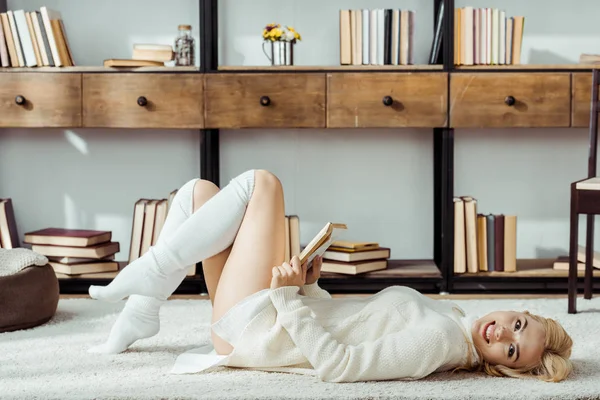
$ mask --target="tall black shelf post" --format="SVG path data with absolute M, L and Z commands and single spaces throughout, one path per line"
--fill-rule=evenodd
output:
M 433 151 L 434 167 L 434 260 L 441 272 L 443 278 L 440 289 L 444 294 L 451 291 L 451 278 L 453 267 L 454 250 L 453 245 L 454 220 L 453 201 L 454 194 L 453 169 L 454 162 L 453 158 L 454 148 L 454 129 L 446 127 L 434 129 Z M 436 64 L 442 64 L 444 72 L 450 73 L 453 69 L 453 46 L 454 0 L 434 0 L 434 31 L 438 11 L 442 2 L 444 3 L 441 51 Z M 450 78 L 448 78 L 448 94 L 449 90 Z M 447 96 L 448 106 L 450 97 Z
M 0 0 L 0 12 L 6 12 L 7 10 L 7 1 L 5 0 Z
M 218 72 L 218 0 L 201 0 L 199 9 L 200 15 L 200 73 L 206 74 Z M 218 186 L 220 185 L 219 144 L 219 129 L 202 129 L 200 133 L 200 178 L 211 181 Z

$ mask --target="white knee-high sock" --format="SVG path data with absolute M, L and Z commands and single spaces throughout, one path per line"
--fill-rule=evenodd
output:
M 165 237 L 164 241 L 153 246 L 141 257 L 124 268 L 107 287 L 90 286 L 89 293 L 92 298 L 113 302 L 118 301 L 129 295 L 138 294 L 165 300 L 178 287 L 168 278 L 175 272 L 219 253 L 231 245 L 235 239 L 254 189 L 254 169 L 239 175 L 186 220 L 171 237 Z
M 123 310 L 119 315 L 109 334 L 107 341 L 100 345 L 92 347 L 88 351 L 94 353 L 116 354 L 124 351 L 137 340 L 148 338 L 157 334 L 160 328 L 159 312 L 164 300 L 156 299 L 152 297 L 137 295 L 130 295 Z M 193 197 L 194 187 L 198 179 L 192 179 L 181 187 L 174 198 L 167 217 L 157 241 L 159 243 L 170 237 L 193 212 Z M 178 270 L 167 278 L 173 282 L 171 286 L 178 286 L 186 276 L 186 270 Z

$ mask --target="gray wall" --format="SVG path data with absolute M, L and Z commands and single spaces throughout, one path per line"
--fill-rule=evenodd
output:
M 392 248 L 393 258 L 432 258 L 433 210 L 432 131 L 428 129 L 368 129 L 356 130 L 223 130 L 221 136 L 221 175 L 223 184 L 239 173 L 249 168 L 267 168 L 281 177 L 286 193 L 286 213 L 300 215 L 303 244 L 327 221 L 346 221 L 350 229 L 347 239 L 374 240 Z M 0 130 L 0 196 L 14 198 L 19 233 L 50 226 L 112 230 L 122 249 L 117 258 L 125 260 L 129 247 L 133 203 L 140 197 L 163 197 L 199 173 L 198 131 L 174 131 L 84 129 Z M 568 251 L 568 183 L 586 175 L 586 129 L 456 130 L 455 155 L 456 194 L 477 196 L 481 212 L 518 214 L 518 256 L 522 258 L 550 256 Z M 338 65 L 338 8 L 409 7 L 416 11 L 416 63 L 426 62 L 433 31 L 432 1 L 408 0 L 404 2 L 377 0 L 251 2 L 224 0 L 220 2 L 220 63 L 226 65 L 265 65 L 267 61 L 261 50 L 260 29 L 269 22 L 293 25 L 304 36 L 296 51 L 296 65 Z M 8 8 L 34 10 L 44 5 L 61 11 L 77 65 L 100 65 L 105 58 L 129 58 L 133 42 L 172 43 L 179 23 L 190 23 L 198 41 L 198 2 L 190 0 L 161 1 L 153 0 L 140 1 L 8 0 Z M 483 2 L 457 2 L 457 6 L 502 6 L 509 15 L 526 15 L 523 59 L 525 63 L 576 63 L 581 52 L 600 52 L 600 36 L 592 17 L 600 12 L 600 3 L 583 0 L 566 9 L 559 0 L 529 2 L 492 0 Z

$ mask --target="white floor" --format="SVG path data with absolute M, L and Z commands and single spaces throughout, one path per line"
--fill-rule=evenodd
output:
M 138 342 L 128 352 L 111 356 L 92 355 L 86 352 L 87 348 L 101 342 L 106 336 L 123 303 L 108 304 L 86 299 L 61 299 L 56 317 L 47 324 L 31 330 L 0 334 L 0 399 L 52 399 L 126 398 L 131 399 L 186 398 L 264 399 L 271 398 L 334 399 L 367 398 L 411 399 L 432 398 L 481 399 L 563 399 L 600 398 L 600 296 L 589 301 L 578 299 L 579 314 L 567 315 L 566 299 L 482 300 L 455 300 L 466 312 L 484 313 L 497 309 L 528 310 L 558 319 L 571 334 L 575 343 L 573 354 L 576 370 L 570 380 L 557 384 L 523 381 L 507 378 L 492 378 L 476 374 L 439 374 L 421 381 L 338 384 L 320 382 L 313 377 L 232 369 L 219 369 L 209 373 L 190 375 L 170 375 L 169 371 L 178 354 L 208 342 L 210 303 L 206 300 L 171 300 L 161 310 L 162 331 L 153 338 Z

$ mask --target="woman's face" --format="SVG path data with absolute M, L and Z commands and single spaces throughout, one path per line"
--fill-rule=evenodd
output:
M 501 365 L 512 368 L 532 367 L 538 364 L 544 351 L 545 333 L 542 325 L 524 313 L 511 311 L 497 311 L 480 318 L 473 323 L 471 330 L 475 346 L 487 362 L 493 365 Z

